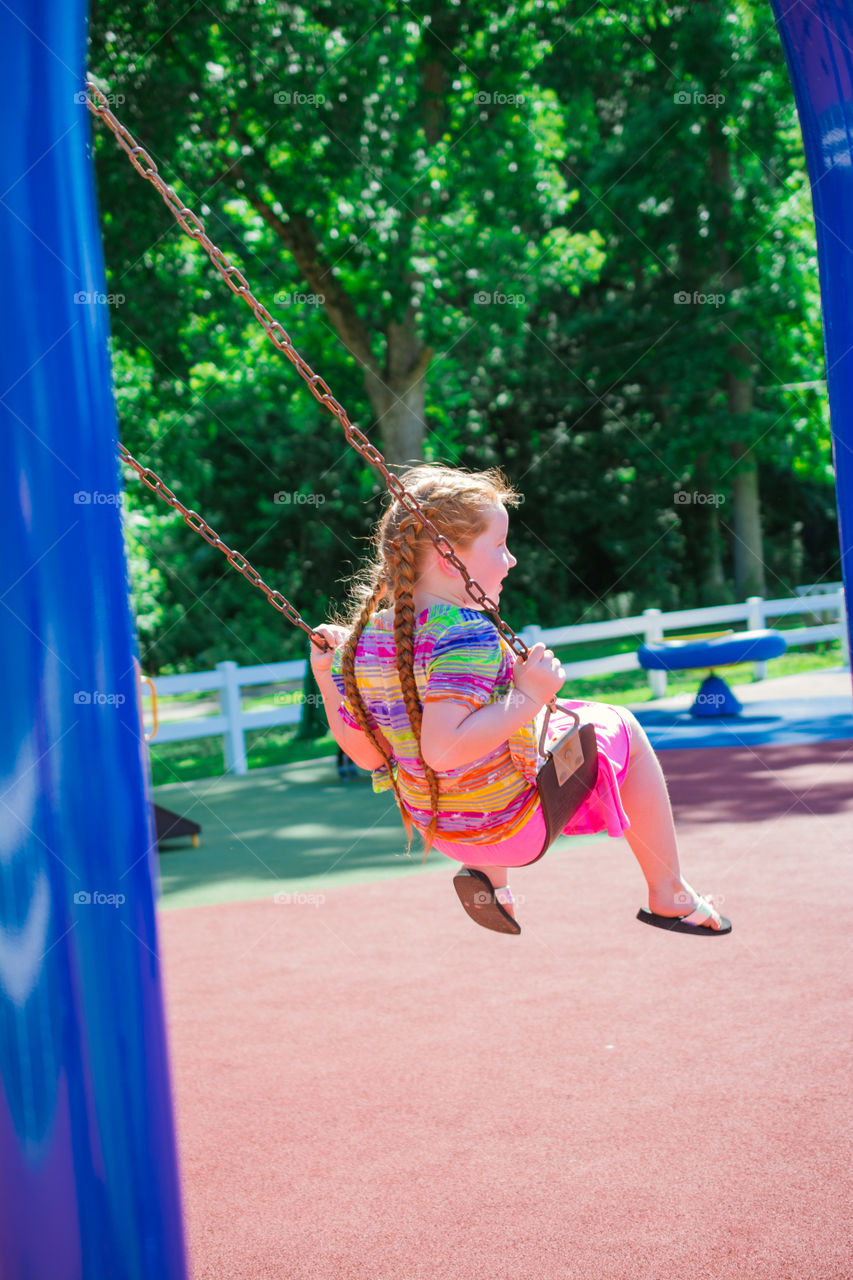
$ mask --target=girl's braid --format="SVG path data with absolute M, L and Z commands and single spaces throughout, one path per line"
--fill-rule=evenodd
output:
M 392 582 L 394 603 L 394 633 L 398 671 L 406 710 L 418 752 L 418 757 L 429 785 L 431 814 L 429 826 L 423 834 L 425 842 L 424 861 L 429 854 L 437 828 L 440 787 L 438 777 L 422 758 L 421 749 L 422 707 L 418 694 L 414 674 L 414 635 L 415 623 L 414 590 L 416 579 L 416 544 L 423 527 L 422 520 L 408 512 L 400 521 L 397 537 L 392 545 L 394 557 Z
M 383 744 L 375 735 L 359 690 L 355 672 L 355 658 L 359 639 L 372 613 L 387 595 L 387 583 L 383 574 L 379 571 L 371 592 L 366 599 L 343 650 L 342 667 L 346 698 L 359 725 L 385 760 L 407 837 L 407 854 L 410 850 L 413 832 L 413 825 L 400 793 L 391 758 L 385 750 Z

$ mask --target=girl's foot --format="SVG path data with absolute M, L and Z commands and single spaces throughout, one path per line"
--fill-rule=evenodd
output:
M 511 892 L 508 885 L 501 887 L 495 888 L 495 896 L 501 904 L 506 912 L 514 919 L 516 918 Z
M 485 875 L 489 881 L 498 900 L 510 916 L 515 920 L 515 914 L 512 895 L 508 883 L 507 869 L 496 866 L 477 867 L 471 864 L 464 864 L 462 869 Z
M 675 918 L 682 918 L 691 914 L 699 906 L 700 896 L 686 882 L 682 881 L 671 887 L 650 889 L 649 896 L 649 910 L 657 915 Z M 722 927 L 720 913 L 714 908 L 712 899 L 705 896 L 703 900 L 710 905 L 710 918 L 706 923 L 696 926 L 718 930 Z
M 504 933 L 519 934 L 521 930 L 514 913 L 511 896 L 506 885 L 495 885 L 487 870 L 464 866 L 454 875 L 453 884 L 462 905 L 468 915 L 477 923 L 486 928 Z M 492 869 L 492 874 L 501 879 L 506 875 Z

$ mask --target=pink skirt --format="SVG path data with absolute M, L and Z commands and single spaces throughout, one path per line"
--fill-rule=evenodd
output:
M 630 824 L 621 802 L 619 789 L 627 773 L 631 741 L 631 725 L 618 707 L 595 702 L 559 699 L 579 716 L 582 724 L 594 724 L 598 749 L 599 769 L 597 783 L 562 832 L 565 836 L 596 834 L 604 831 L 617 838 Z M 538 857 L 546 837 L 546 829 L 541 807 L 537 804 L 532 817 L 516 835 L 501 843 L 476 845 L 436 839 L 433 847 L 450 858 L 469 865 L 516 867 L 526 865 Z M 571 718 L 558 710 L 552 715 L 549 727 L 549 740 L 553 740 L 572 724 Z

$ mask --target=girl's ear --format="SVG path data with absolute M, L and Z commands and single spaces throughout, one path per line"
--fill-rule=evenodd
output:
M 458 570 L 442 555 L 436 549 L 435 554 L 435 560 L 441 572 L 449 578 L 459 579 L 461 576 Z M 453 548 L 460 559 L 464 558 Z

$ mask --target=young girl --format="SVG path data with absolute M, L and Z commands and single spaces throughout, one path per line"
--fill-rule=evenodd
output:
M 537 643 L 525 661 L 515 654 L 490 618 L 468 595 L 462 578 L 424 532 L 421 520 L 393 498 L 374 532 L 375 559 L 355 586 L 359 604 L 348 625 L 324 624 L 315 629 L 336 648 L 325 653 L 312 643 L 311 660 L 334 738 L 355 763 L 373 772 L 374 791 L 393 787 L 410 844 L 413 824 L 425 839 L 425 857 L 432 847 L 464 865 L 453 880 L 462 904 L 476 922 L 502 932 L 520 933 L 508 884 L 508 868 L 532 863 L 540 853 L 546 833 L 535 778 L 542 761 L 537 750 L 544 709 L 566 678 L 552 651 Z M 681 875 L 670 803 L 663 774 L 642 727 L 630 712 L 610 705 L 572 700 L 565 704 L 595 729 L 599 761 L 597 782 L 564 830 L 565 835 L 624 833 L 649 887 L 649 911 L 641 908 L 637 918 L 663 928 L 706 936 L 730 932 L 731 926 Z M 507 548 L 508 508 L 521 500 L 498 468 L 476 473 L 426 463 L 410 469 L 399 479 L 447 541 L 485 595 L 498 604 L 503 580 L 517 561 Z M 548 724 L 551 743 L 572 723 L 559 709 Z

